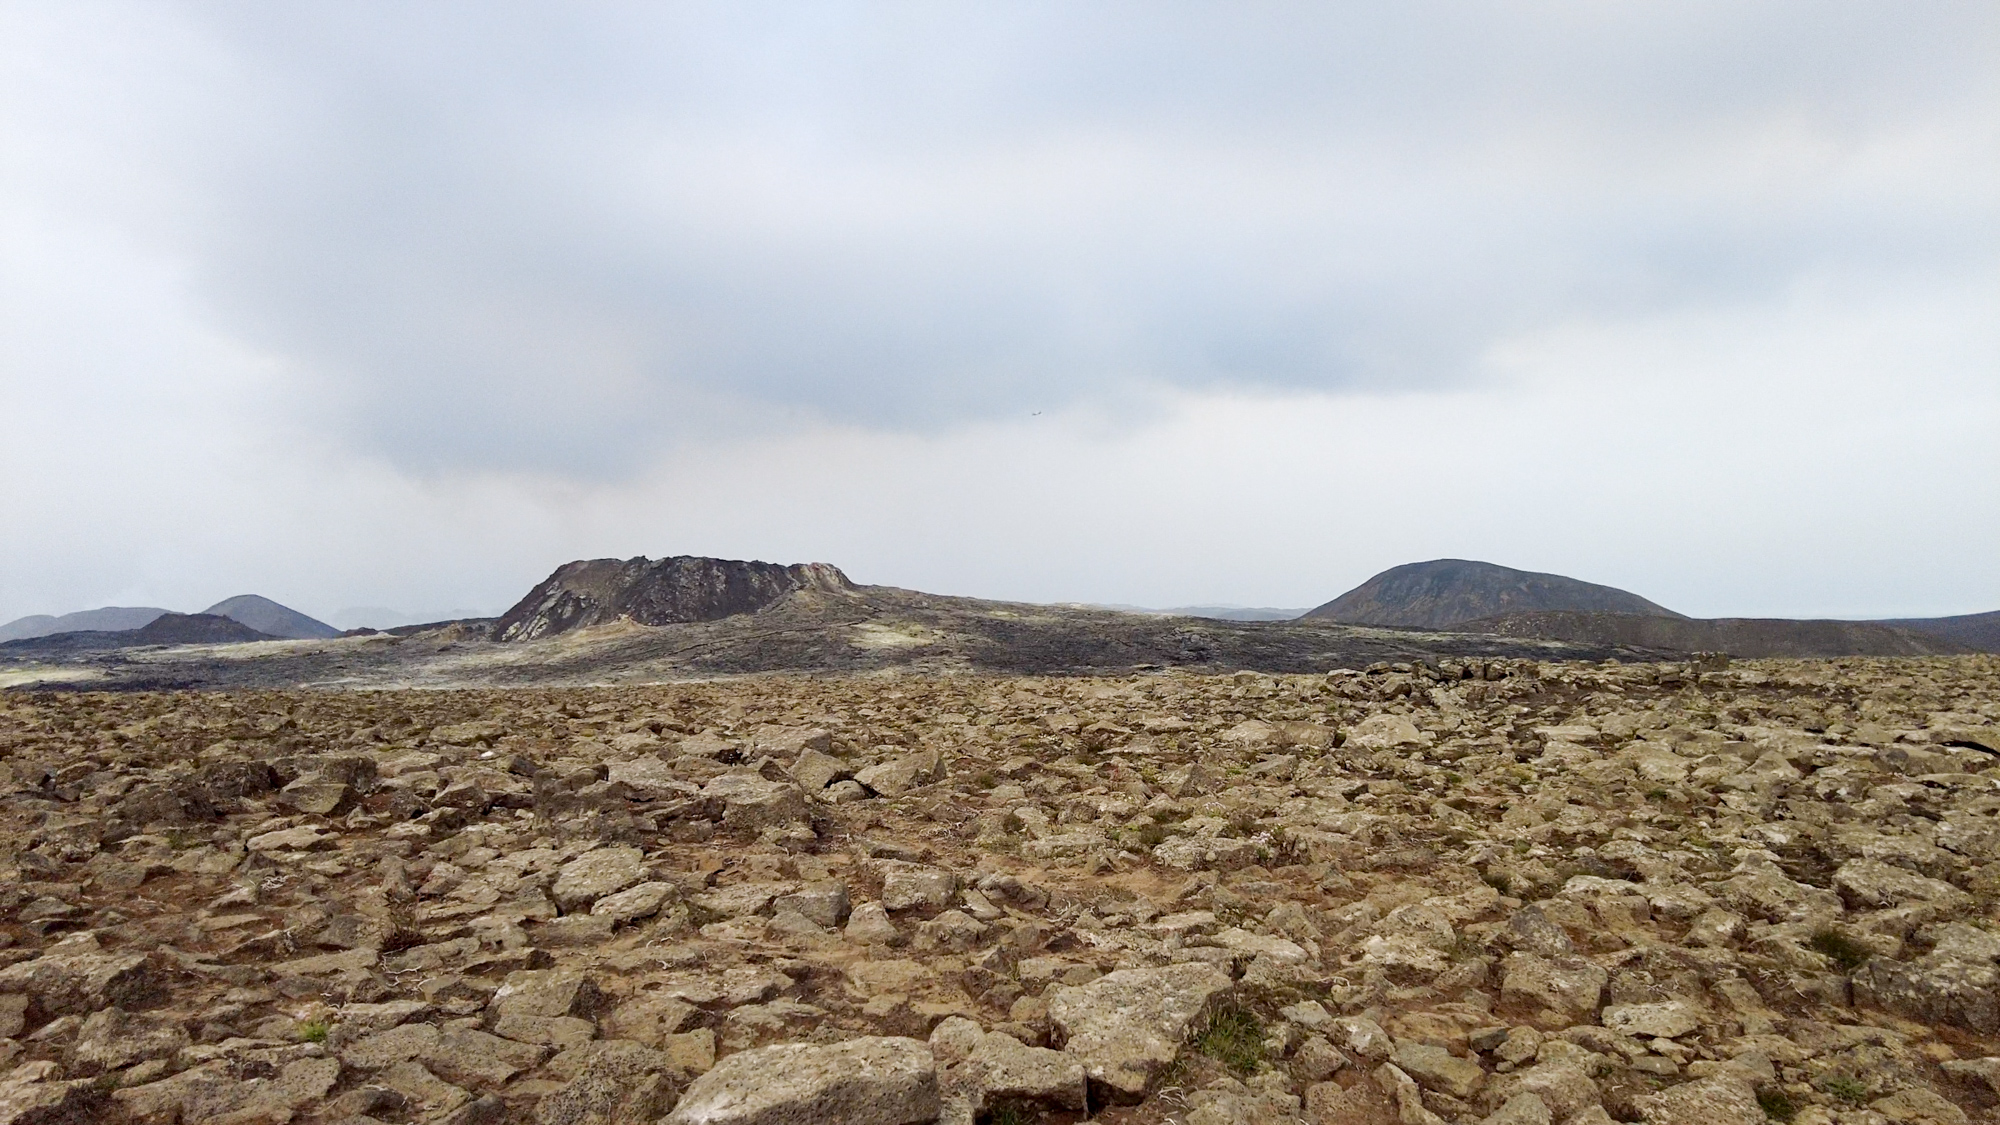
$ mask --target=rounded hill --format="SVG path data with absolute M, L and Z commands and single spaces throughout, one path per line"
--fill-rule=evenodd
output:
M 204 614 L 225 617 L 240 623 L 268 637 L 291 639 L 324 639 L 339 636 L 341 631 L 327 624 L 260 595 L 246 594 L 227 599 L 204 610 Z
M 1628 591 L 1553 574 L 1523 571 L 1477 560 L 1443 559 L 1402 565 L 1383 571 L 1347 593 L 1306 613 L 1305 617 L 1349 624 L 1446 629 L 1471 621 L 1508 614 L 1563 610 L 1683 618 L 1678 614 Z

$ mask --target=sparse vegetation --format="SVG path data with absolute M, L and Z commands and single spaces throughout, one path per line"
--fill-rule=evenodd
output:
M 1195 1049 L 1238 1075 L 1245 1076 L 1255 1072 L 1262 1064 L 1265 1056 L 1263 1026 L 1249 1009 L 1230 1004 L 1218 1010 L 1194 1040 Z
M 323 1044 L 327 1041 L 331 1028 L 330 1022 L 322 1019 L 301 1021 L 296 1030 L 297 1036 L 301 1041 L 318 1044 Z
M 1820 1087 L 1824 1092 L 1849 1105 L 1860 1106 L 1868 1100 L 1869 1088 L 1866 1082 L 1854 1076 L 1842 1074 L 1836 1074 L 1821 1080 Z
M 1780 1088 L 1767 1086 L 1757 1092 L 1757 1099 L 1767 1118 L 1780 1122 L 1790 1122 L 1796 1114 L 1797 1108 L 1788 1094 Z
M 1151 820 L 1126 828 L 1122 840 L 1129 847 L 1142 851 L 1150 851 L 1166 840 L 1167 834 L 1165 827 Z
M 1836 929 L 1824 928 L 1815 933 L 1807 944 L 1810 949 L 1831 959 L 1844 972 L 1852 972 L 1866 962 L 1872 955 L 1872 951 L 1864 945 Z

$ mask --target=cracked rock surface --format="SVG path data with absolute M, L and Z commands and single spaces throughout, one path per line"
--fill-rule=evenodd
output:
M 2000 659 L 1972 658 L 1605 664 L 1479 658 L 1286 675 L 1163 672 L 1119 677 L 908 674 L 818 678 L 764 676 L 625 688 L 0 694 L 0 1123 L 606 1125 L 630 1123 L 979 1122 L 1403 1125 L 1967 1125 L 2000 1117 Z

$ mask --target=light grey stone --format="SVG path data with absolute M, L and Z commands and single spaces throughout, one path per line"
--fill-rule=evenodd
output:
M 932 1053 L 923 1042 L 906 1038 L 869 1037 L 827 1046 L 788 1044 L 745 1051 L 726 1057 L 690 1085 L 662 1125 L 815 1125 L 832 1121 L 848 1125 L 912 1125 L 935 1120 L 940 1110 L 938 1081 Z
M 552 896 L 558 906 L 566 912 L 573 912 L 588 907 L 598 899 L 622 890 L 642 881 L 646 875 L 642 854 L 637 847 L 599 847 L 568 862 L 560 869 L 552 889 Z
M 1699 1014 L 1684 1001 L 1607 1006 L 1603 1011 L 1601 1021 L 1603 1026 L 1619 1033 L 1644 1039 L 1661 1038 L 1673 1039 L 1691 1033 L 1700 1026 Z
M 1749 1083 L 1727 1078 L 1714 1077 L 1694 1080 L 1636 1100 L 1649 1125 L 1762 1125 L 1766 1117 Z
M 1049 1002 L 1049 1017 L 1064 1039 L 1064 1049 L 1084 1062 L 1093 1092 L 1101 1090 L 1104 1100 L 1141 1101 L 1161 1072 L 1172 1062 L 1192 1029 L 1233 987 L 1228 977 L 1210 966 L 1195 962 L 1160 967 L 1118 970 L 1082 986 L 1060 988 Z

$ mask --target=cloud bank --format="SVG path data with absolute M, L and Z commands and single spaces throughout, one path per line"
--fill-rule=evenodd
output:
M 501 608 L 556 563 L 588 554 L 693 553 L 839 561 L 862 579 L 1037 600 L 1315 604 L 1387 565 L 1440 554 L 1477 557 L 1624 585 L 1688 613 L 1932 613 L 2000 606 L 2000 317 L 2000 16 L 1988 5 L 1741 4 L 1327 5 L 398 5 L 0 4 L 0 442 L 0 616 L 131 600 L 200 605 L 250 588 L 321 613 L 356 604 Z

